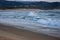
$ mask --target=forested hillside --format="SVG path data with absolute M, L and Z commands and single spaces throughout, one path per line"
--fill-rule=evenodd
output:
M 0 9 L 7 9 L 7 8 L 11 9 L 16 8 L 31 8 L 44 9 L 60 9 L 60 2 L 46 2 L 42 1 L 38 2 L 28 2 L 22 1 L 24 2 L 19 1 L 21 2 L 15 1 L 0 1 Z

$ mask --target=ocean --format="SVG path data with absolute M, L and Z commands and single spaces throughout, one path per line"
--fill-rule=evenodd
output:
M 27 30 L 30 30 L 35 32 L 41 32 L 41 33 L 48 34 L 48 35 L 52 35 L 52 36 L 60 37 L 59 35 L 60 35 L 60 10 L 39 10 L 39 9 L 12 9 L 12 10 L 0 10 L 0 23 L 2 23 L 8 25 L 9 24 L 9 25 L 12 25 L 14 26 L 17 28 L 21 29 L 22 28 L 22 29 L 27 29 Z M 22 27 L 19 27 L 19 26 L 22 26 Z M 18 27 L 16 27 L 16 26 L 18 26 Z M 15 25 L 17 25 L 15 26 Z M 56 34 L 56 35 L 55 35 Z

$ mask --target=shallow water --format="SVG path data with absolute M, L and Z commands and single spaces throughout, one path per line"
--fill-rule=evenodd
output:
M 60 12 L 58 11 L 59 12 L 55 11 L 25 11 L 27 12 L 23 11 L 0 11 L 0 19 L 20 19 L 33 21 L 37 23 L 39 23 L 45 25 L 54 26 L 58 26 L 59 28 L 60 24 Z
M 23 11 L 19 10 L 20 11 L 16 10 L 17 11 L 12 10 L 6 11 L 2 10 L 1 12 L 0 10 L 0 23 L 4 23 L 8 25 L 12 24 L 10 25 L 17 25 L 14 27 L 21 29 L 21 28 L 24 29 L 32 31 L 41 33 L 53 36 L 60 37 L 60 11 L 55 11 L 57 10 L 53 11 L 51 11 L 45 10 L 47 11 L 41 10 L 37 11 L 39 10 L 35 11 L 21 10 Z M 17 26 L 19 27 L 16 27 Z M 20 27 L 21 26 L 23 27 Z

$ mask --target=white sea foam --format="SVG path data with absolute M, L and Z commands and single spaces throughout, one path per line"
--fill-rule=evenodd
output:
M 47 11 L 43 10 L 0 10 L 0 23 L 2 23 L 8 25 L 15 25 L 15 27 L 21 29 L 20 25 L 21 26 L 23 27 L 21 28 L 25 28 L 24 29 L 36 32 L 40 32 L 46 34 L 53 36 L 60 37 L 60 33 L 59 35 L 60 31 L 60 11 L 55 11 L 57 10 L 53 11 L 55 10 L 45 10 Z M 44 29 L 45 28 L 47 29 Z M 51 34 L 50 35 L 50 33 L 51 33 Z M 57 35 L 54 35 L 55 34 Z

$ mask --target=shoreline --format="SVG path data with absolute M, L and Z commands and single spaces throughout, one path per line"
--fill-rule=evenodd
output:
M 25 11 L 60 11 L 60 9 L 49 10 L 45 10 L 37 9 L 28 9 L 22 8 L 20 9 L 0 9 L 0 13 L 2 11 L 17 11 L 19 10 L 22 11 L 20 10 Z
M 16 40 L 20 39 L 21 37 L 23 37 L 23 40 L 27 39 L 26 40 L 37 40 L 37 39 L 40 40 L 41 39 L 41 40 L 60 40 L 60 38 L 56 38 L 56 37 L 48 36 L 48 35 L 45 35 L 40 33 L 35 33 L 35 32 L 27 31 L 27 30 L 18 29 L 11 26 L 7 26 L 8 25 L 0 24 L 0 31 L 1 33 L 0 33 L 0 36 L 6 36 L 6 37 L 15 39 Z M 20 38 L 17 38 L 17 37 L 20 37 Z M 13 35 L 11 35 L 12 33 Z M 16 35 L 15 37 L 14 35 Z M 14 36 L 13 38 L 12 36 Z M 6 32 L 8 32 L 6 33 Z M 4 33 L 5 33 L 5 34 Z M 8 33 L 8 34 L 7 34 Z M 7 34 L 7 35 L 6 35 Z M 18 36 L 19 35 L 19 36 Z M 16 39 L 15 39 L 16 38 Z

